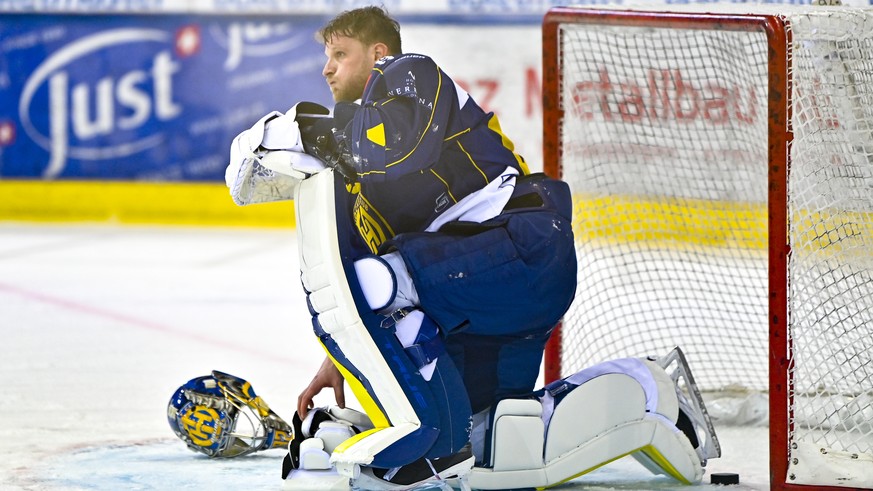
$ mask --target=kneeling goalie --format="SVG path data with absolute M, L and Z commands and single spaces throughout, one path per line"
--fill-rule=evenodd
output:
M 688 483 L 700 481 L 706 460 L 719 455 L 718 443 L 679 349 L 661 359 L 623 359 L 597 365 L 534 392 L 545 342 L 574 297 L 576 278 L 570 191 L 565 183 L 529 171 L 493 114 L 485 112 L 427 56 L 401 52 L 398 24 L 380 8 L 370 7 L 341 13 L 320 31 L 327 59 L 323 72 L 336 102 L 333 112 L 312 103 L 300 103 L 286 114 L 270 113 L 233 141 L 226 181 L 237 204 L 294 198 L 296 205 L 302 281 L 313 318 L 313 328 L 328 356 L 300 398 L 292 426 L 249 397 L 237 406 L 257 409 L 262 436 L 248 446 L 267 449 L 293 432 L 283 475 L 289 488 L 310 486 L 313 473 L 364 489 L 408 489 L 428 482 L 454 479 L 480 489 L 552 486 L 630 453 L 652 470 Z M 196 386 L 171 405 L 170 421 L 192 448 L 198 448 L 178 413 L 196 414 Z M 339 408 L 313 409 L 313 396 L 328 386 L 334 390 Z M 348 383 L 367 415 L 344 409 L 344 382 Z M 220 443 L 230 453 L 246 453 L 231 443 Z

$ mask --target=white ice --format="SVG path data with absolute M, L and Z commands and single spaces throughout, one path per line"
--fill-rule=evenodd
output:
M 306 386 L 324 355 L 314 337 L 299 280 L 294 230 L 210 229 L 97 225 L 45 225 L 0 223 L 0 471 L 0 488 L 7 490 L 83 490 L 282 489 L 280 474 L 282 451 L 274 450 L 234 460 L 211 460 L 189 451 L 172 433 L 166 421 L 166 405 L 172 393 L 187 380 L 217 369 L 246 378 L 278 414 L 290 420 L 299 392 Z M 742 483 L 735 490 L 763 490 L 769 487 L 766 428 L 717 427 L 725 456 L 709 462 L 705 484 L 711 472 L 738 472 Z M 682 486 L 666 478 L 653 476 L 627 457 L 565 484 L 556 489 L 620 490 L 717 489 L 712 485 Z M 325 392 L 315 402 L 320 405 L 333 404 L 332 394 Z

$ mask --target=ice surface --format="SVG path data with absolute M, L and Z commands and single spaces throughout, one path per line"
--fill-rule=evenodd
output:
M 217 369 L 248 379 L 276 412 L 290 420 L 298 397 L 324 356 L 312 333 L 299 279 L 295 233 L 291 230 L 275 230 L 15 224 L 0 224 L 0 454 L 0 488 L 7 490 L 83 490 L 282 489 L 280 475 L 282 451 L 276 450 L 234 460 L 211 460 L 191 452 L 170 432 L 164 410 L 172 392 L 187 380 Z M 768 490 L 766 428 L 717 427 L 725 457 L 710 462 L 707 472 L 739 472 L 742 484 L 730 490 Z M 717 489 L 710 485 L 682 486 L 666 478 L 653 476 L 630 459 L 622 459 L 556 489 L 620 490 Z M 332 395 L 325 391 L 315 403 L 330 404 Z

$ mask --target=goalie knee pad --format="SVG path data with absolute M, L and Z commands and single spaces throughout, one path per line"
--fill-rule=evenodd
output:
M 440 457 L 456 452 L 467 443 L 469 436 L 470 407 L 462 381 L 449 356 L 440 356 L 442 340 L 436 325 L 421 313 L 395 319 L 375 313 L 368 298 L 364 291 L 371 283 L 356 272 L 355 251 L 351 250 L 352 230 L 341 225 L 351 223 L 343 182 L 330 170 L 315 175 L 301 183 L 296 194 L 300 245 L 301 278 L 313 316 L 313 327 L 322 344 L 342 373 L 375 427 L 345 441 L 334 450 L 331 459 L 341 473 L 354 476 L 361 465 L 386 468 L 402 466 L 422 457 Z
M 385 314 L 390 314 L 400 309 L 418 305 L 419 301 L 417 292 L 410 275 L 398 251 L 380 256 L 369 256 L 356 260 L 354 264 L 356 273 L 359 279 L 364 296 L 368 304 L 373 311 Z

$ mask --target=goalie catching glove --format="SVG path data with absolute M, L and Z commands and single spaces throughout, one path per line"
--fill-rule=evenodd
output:
M 186 443 L 190 450 L 215 458 L 236 457 L 274 448 L 284 448 L 294 437 L 293 428 L 269 408 L 262 398 L 256 395 L 250 383 L 243 379 L 218 371 L 212 371 L 212 374 L 191 379 L 174 393 L 168 405 L 167 412 L 168 421 L 175 434 Z
M 230 161 L 225 174 L 226 184 L 235 203 L 241 205 L 293 199 L 295 189 L 299 181 L 325 168 L 321 160 L 305 153 L 300 125 L 309 126 L 319 119 L 328 119 L 328 109 L 314 103 L 300 102 L 284 114 L 274 111 L 264 116 L 249 129 L 239 134 L 232 142 L 230 152 Z

